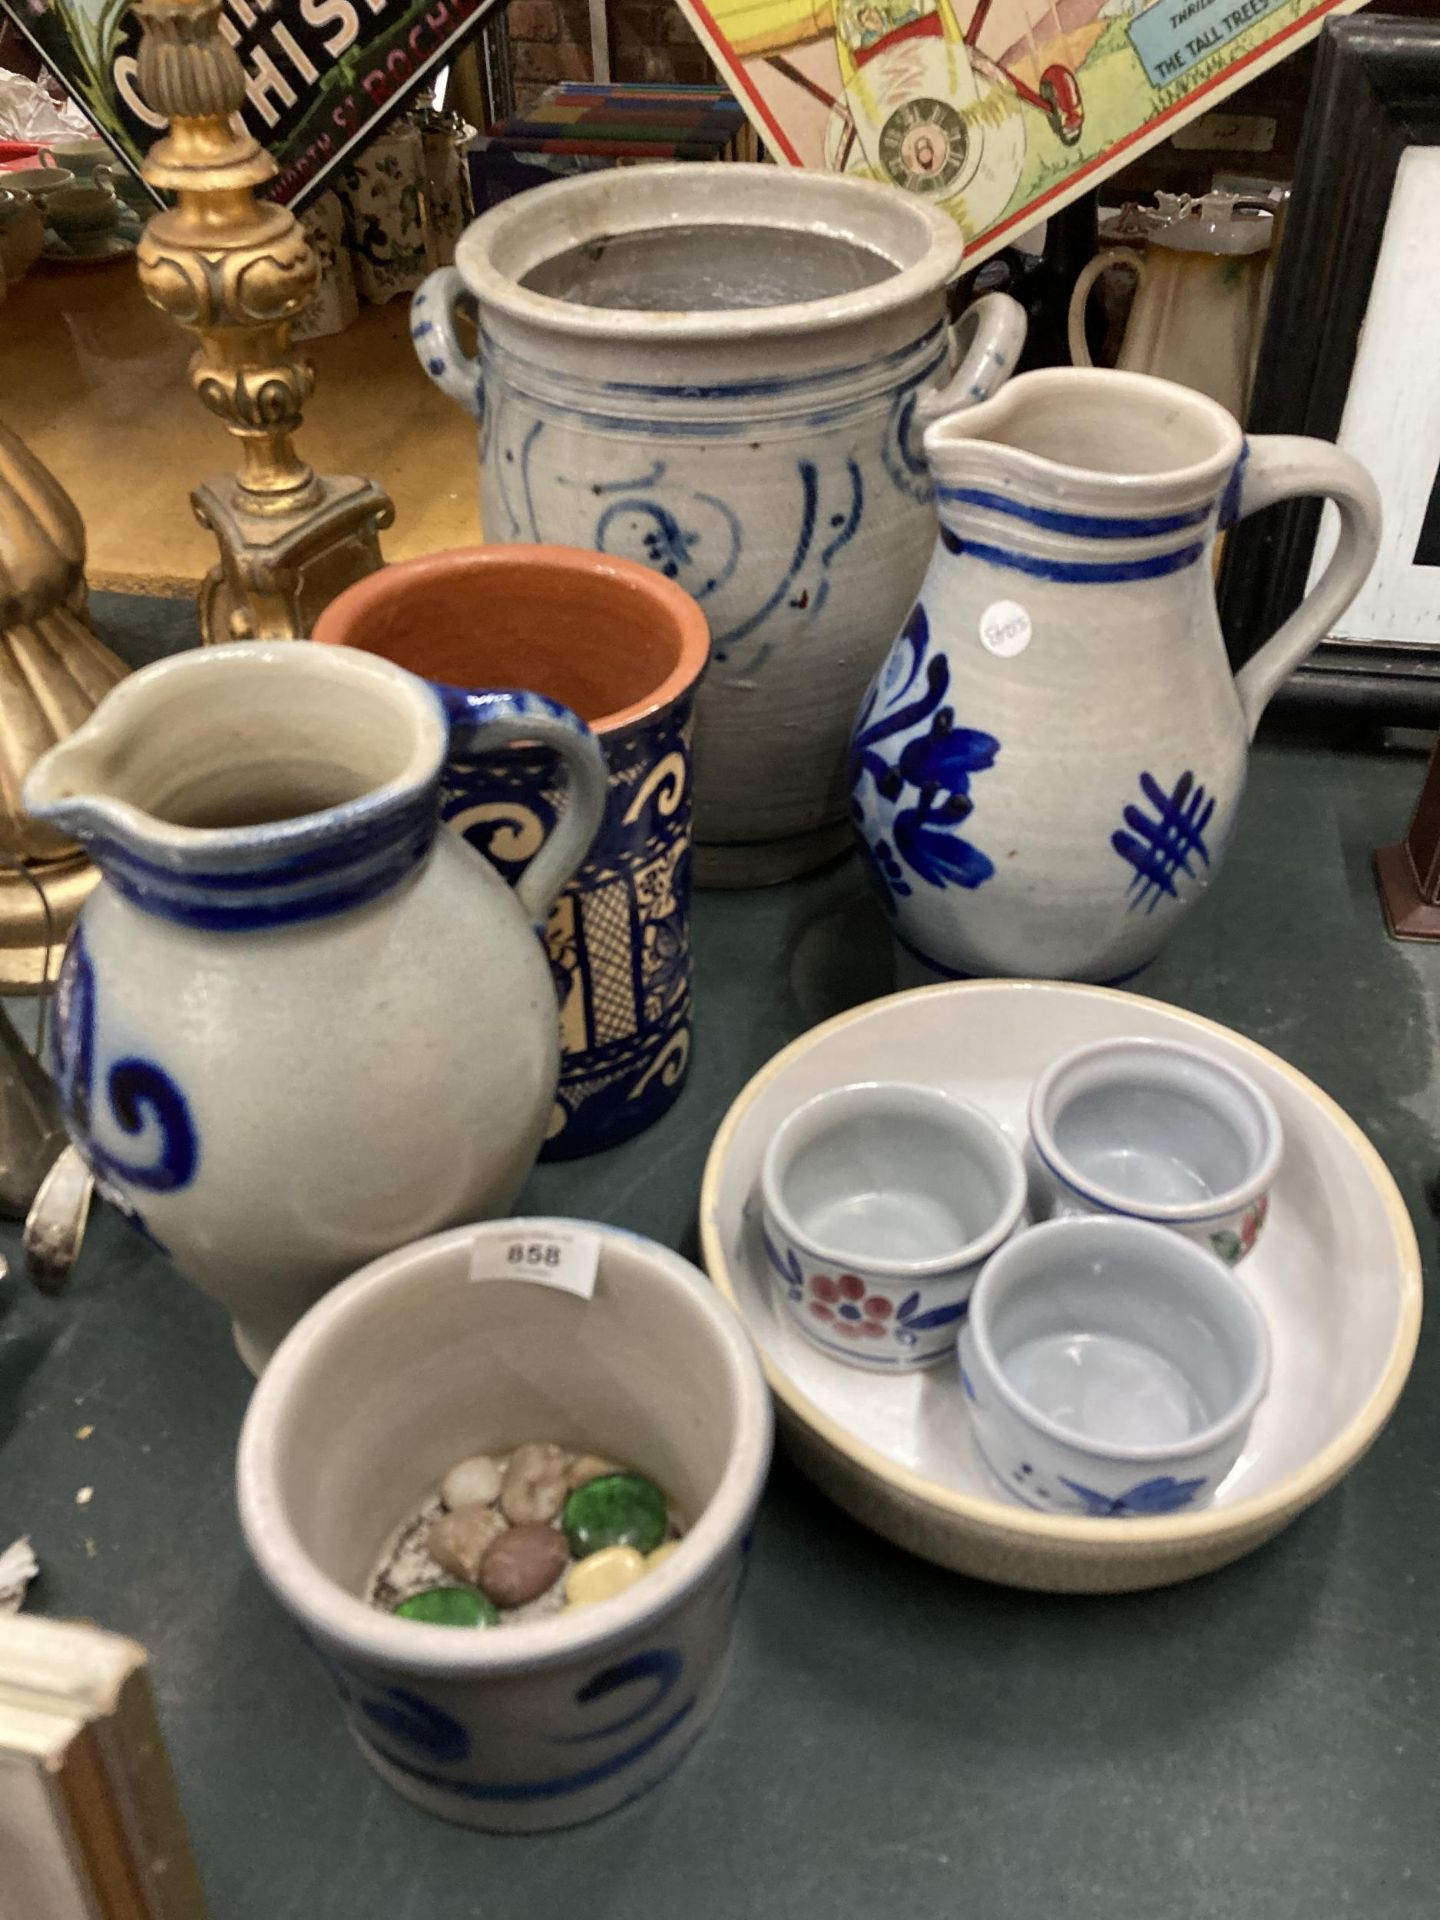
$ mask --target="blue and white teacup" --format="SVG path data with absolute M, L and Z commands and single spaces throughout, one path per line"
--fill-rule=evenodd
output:
M 1119 1519 L 1153 1517 L 1202 1505 L 1211 1500 L 1241 1454 L 1252 1419 L 1268 1385 L 1270 1347 L 1264 1321 L 1246 1289 L 1212 1252 L 1154 1225 L 1112 1216 L 1053 1220 L 1020 1236 L 989 1260 L 976 1286 L 958 1344 L 961 1383 L 977 1448 L 988 1471 L 1013 1499 L 1043 1512 Z
M 556 1104 L 541 1158 L 569 1158 L 621 1143 L 653 1123 L 677 1099 L 688 1070 L 691 1041 L 691 745 L 695 692 L 709 658 L 708 624 L 694 600 L 673 582 L 634 562 L 563 547 L 510 545 L 453 550 L 386 567 L 348 589 L 326 608 L 315 628 L 316 641 L 360 646 L 435 683 L 455 723 L 465 720 L 481 689 L 522 687 L 559 701 L 584 717 L 604 750 L 610 774 L 607 812 L 587 858 L 552 910 L 543 933 L 558 997 L 562 1059 Z M 442 783 L 442 815 L 513 884 L 542 845 L 564 803 L 560 763 L 546 746 L 468 757 L 456 745 L 447 760 Z
M 1100 1041 L 1077 1048 L 1054 1061 L 1034 1084 L 1029 1107 L 1030 1135 L 1058 1217 L 1106 1213 L 1173 1228 L 1234 1266 L 1253 1249 L 1265 1222 L 1283 1148 L 1281 1124 L 1271 1099 L 1249 1076 L 1207 1051 L 1181 1043 L 1136 1037 Z
M 779 1126 L 762 1161 L 761 1190 L 767 1258 L 782 1306 L 805 1338 L 831 1356 L 870 1369 L 896 1372 L 932 1364 L 949 1356 L 982 1264 L 1021 1222 L 1027 1198 L 1023 1160 L 997 1123 L 976 1106 L 938 1089 L 903 1083 L 866 1082 L 832 1089 L 807 1101 Z

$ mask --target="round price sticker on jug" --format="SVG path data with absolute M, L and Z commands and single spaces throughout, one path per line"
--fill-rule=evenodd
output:
M 1000 600 L 987 607 L 979 619 L 979 636 L 986 649 L 997 656 L 1008 658 L 1019 654 L 1029 645 L 1032 632 L 1030 616 L 1022 605 L 1012 600 Z

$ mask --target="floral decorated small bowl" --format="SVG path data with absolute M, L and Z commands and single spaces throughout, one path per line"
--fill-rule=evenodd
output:
M 1272 1101 L 1249 1076 L 1196 1046 L 1136 1037 L 1101 1041 L 1069 1051 L 1051 1064 L 1035 1083 L 1028 1108 L 1033 1147 L 1051 1188 L 1055 1217 L 1108 1214 L 1171 1227 L 1233 1266 L 1253 1249 L 1268 1214 L 1270 1190 L 1280 1167 L 1283 1144 L 1280 1122 Z
M 835 1358 L 876 1370 L 902 1372 L 948 1357 L 981 1266 L 1021 1222 L 1027 1195 L 1022 1158 L 996 1122 L 978 1108 L 939 1089 L 869 1081 L 832 1089 L 807 1101 L 780 1125 L 765 1151 L 760 1182 L 767 1258 L 780 1302 L 809 1341 Z
M 1113 1216 L 1049 1221 L 1000 1249 L 984 1267 L 959 1338 L 960 1377 L 977 1449 L 991 1475 L 1011 1498 L 1042 1512 L 1118 1519 L 1171 1513 L 1208 1503 L 1239 1457 L 1269 1377 L 1269 1339 L 1263 1319 L 1245 1288 L 1214 1254 L 1163 1228 Z

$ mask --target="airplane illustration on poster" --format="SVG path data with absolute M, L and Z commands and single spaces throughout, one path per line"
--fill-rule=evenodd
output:
M 1062 205 L 1305 42 L 1329 15 L 1354 11 L 1364 0 L 679 0 L 776 160 L 894 183 L 942 205 L 965 231 L 974 262 Z

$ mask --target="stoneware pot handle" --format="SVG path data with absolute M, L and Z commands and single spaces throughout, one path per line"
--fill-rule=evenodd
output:
M 973 302 L 950 328 L 950 363 L 953 369 L 942 386 L 918 399 L 914 416 L 915 430 L 927 427 L 945 416 L 990 398 L 1013 372 L 1025 343 L 1027 320 L 1024 308 L 1007 294 L 992 291 Z
M 411 338 L 422 367 L 439 389 L 479 420 L 483 409 L 483 389 L 480 365 L 463 351 L 455 328 L 456 303 L 466 290 L 458 269 L 448 265 L 429 274 L 416 291 L 410 309 Z
M 1302 436 L 1275 435 L 1252 438 L 1242 459 L 1235 510 L 1221 519 L 1224 525 L 1283 499 L 1320 495 L 1332 500 L 1339 512 L 1339 532 L 1334 551 L 1319 581 L 1280 628 L 1236 674 L 1235 686 L 1251 737 L 1273 693 L 1330 629 L 1361 588 L 1377 557 L 1381 528 L 1381 506 L 1378 491 L 1368 472 L 1354 458 L 1327 442 Z
M 608 770 L 600 744 L 585 723 L 565 706 L 537 694 L 520 691 L 466 691 L 446 689 L 444 699 L 450 720 L 452 746 L 466 756 L 493 752 L 518 743 L 547 745 L 557 753 L 566 776 L 565 804 L 557 824 L 513 888 L 520 903 L 535 927 L 542 928 L 558 893 L 578 868 L 600 827 L 607 800 Z
M 1085 321 L 1089 295 L 1097 278 L 1111 266 L 1124 265 L 1133 270 L 1138 279 L 1143 275 L 1144 263 L 1142 256 L 1132 248 L 1118 247 L 1098 253 L 1082 269 L 1073 286 L 1068 313 L 1068 341 L 1072 364 L 1081 367 L 1094 366 L 1087 344 Z

